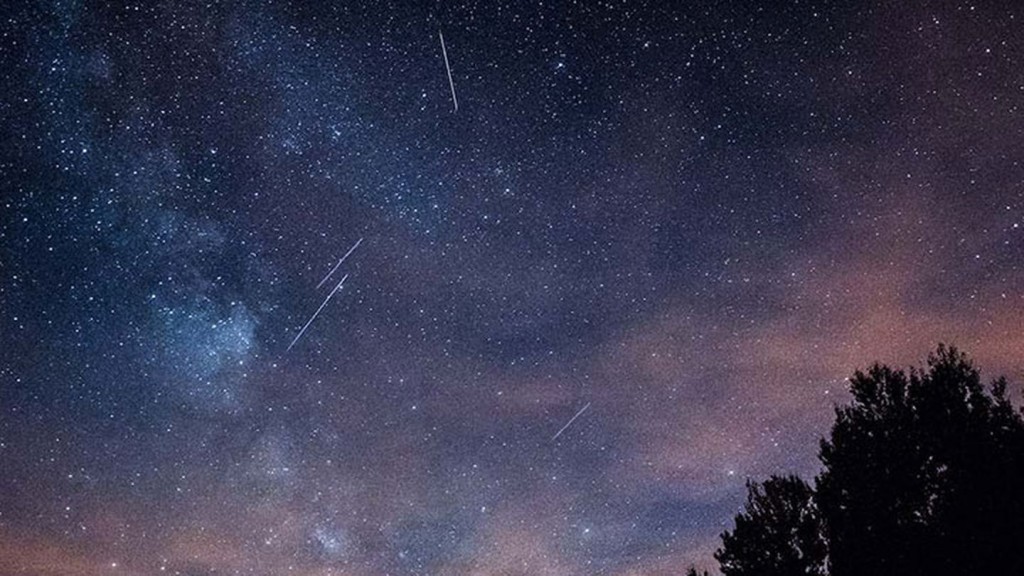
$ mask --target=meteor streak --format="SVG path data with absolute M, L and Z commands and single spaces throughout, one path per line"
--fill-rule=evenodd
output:
M 290 351 L 307 329 L 320 313 L 332 297 L 342 286 L 348 277 L 350 275 L 346 274 L 326 298 L 320 306 L 303 327 L 288 347 L 286 351 Z
M 442 32 L 439 29 L 439 36 L 450 86 L 454 105 L 454 111 L 457 112 L 458 108 L 458 104 L 452 75 L 447 54 Z
M 350 255 L 354 252 L 356 248 L 360 245 L 364 238 L 360 238 L 339 261 L 335 266 L 320 282 L 317 286 L 318 290 L 335 272 L 346 259 Z
M 552 438 L 552 441 L 556 440 L 572 423 L 590 407 L 591 403 L 589 401 L 585 406 L 578 411 Z

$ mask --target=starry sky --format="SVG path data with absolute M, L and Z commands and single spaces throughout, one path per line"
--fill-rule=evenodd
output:
M 917 365 L 940 340 L 966 349 L 989 377 L 1004 373 L 1019 387 L 1024 346 L 1024 13 L 1015 2 L 373 2 L 107 2 L 56 0 L 3 4 L 0 40 L 0 574 L 361 575 L 667 575 L 714 564 L 711 553 L 745 497 L 744 482 L 774 473 L 815 474 L 817 447 L 853 370 L 877 361 Z

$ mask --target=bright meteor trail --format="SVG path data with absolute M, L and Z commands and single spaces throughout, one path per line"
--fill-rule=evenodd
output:
M 290 351 L 291 349 L 301 337 L 310 325 L 320 313 L 332 297 L 342 286 L 348 277 L 350 275 L 346 274 L 326 298 L 320 306 L 303 327 L 288 347 L 286 351 Z
M 347 257 L 353 253 L 363 240 L 361 237 L 348 251 L 331 270 L 320 282 L 317 286 L 318 290 L 336 271 L 347 258 Z
M 458 108 L 458 104 L 451 71 L 445 45 L 442 32 L 439 29 L 439 35 L 446 68 L 453 99 L 454 109 L 457 113 Z
M 562 428 L 552 437 L 552 441 L 556 440 L 574 421 L 588 409 L 591 404 L 589 401 L 585 406 L 578 411 Z

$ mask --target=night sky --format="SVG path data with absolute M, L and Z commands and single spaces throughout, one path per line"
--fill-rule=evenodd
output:
M 968 351 L 988 377 L 1005 374 L 1019 387 L 1024 353 L 1024 7 L 1013 2 L 853 3 L 536 2 L 60 2 L 4 3 L 0 36 L 0 574 L 60 576 L 103 574 L 406 575 L 667 575 L 714 564 L 710 554 L 744 500 L 746 479 L 787 472 L 814 476 L 817 450 L 853 370 L 877 361 L 918 365 L 940 340 Z

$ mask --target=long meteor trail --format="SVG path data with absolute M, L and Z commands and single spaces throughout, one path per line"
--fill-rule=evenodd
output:
M 589 401 L 585 406 L 578 411 L 551 439 L 553 441 L 557 439 L 573 422 L 589 408 L 591 404 Z
M 360 238 L 339 261 L 332 269 L 320 282 L 317 286 L 317 290 L 335 273 L 342 263 L 346 260 L 348 256 L 352 254 L 361 243 L 364 238 Z
M 288 347 L 286 351 L 290 351 L 327 304 L 331 298 L 342 286 L 348 277 L 349 275 L 345 274 L 337 285 L 326 298 L 320 306 L 303 327 Z
M 439 36 L 443 54 L 449 82 L 451 90 L 455 113 L 458 109 L 458 104 L 454 84 L 449 62 L 444 41 L 442 32 L 439 29 Z

